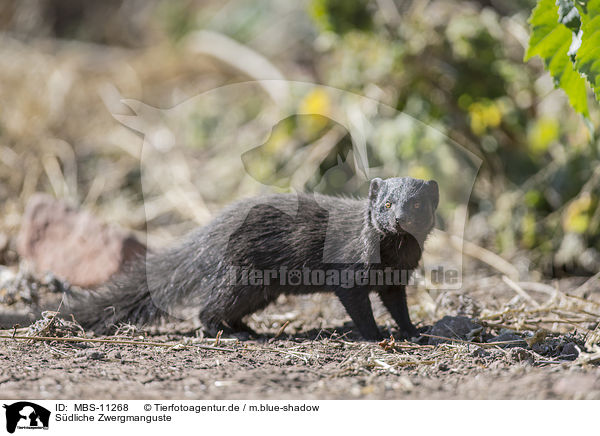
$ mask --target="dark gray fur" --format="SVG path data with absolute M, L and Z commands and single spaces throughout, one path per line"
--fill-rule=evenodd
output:
M 353 199 L 310 194 L 280 194 L 241 200 L 227 207 L 207 225 L 193 232 L 179 245 L 131 263 L 126 270 L 97 291 L 69 294 L 65 311 L 72 313 L 83 326 L 103 333 L 118 323 L 144 324 L 184 309 L 197 315 L 206 331 L 211 335 L 222 329 L 229 332 L 247 330 L 242 318 L 265 307 L 282 294 L 330 291 L 336 294 L 364 338 L 370 340 L 380 340 L 381 335 L 374 318 L 368 295 L 371 290 L 376 291 L 405 336 L 411 337 L 419 334 L 409 318 L 404 285 L 343 288 L 339 286 L 282 286 L 278 281 L 267 286 L 233 285 L 229 282 L 231 266 L 246 267 L 261 270 L 278 269 L 283 266 L 289 270 L 306 268 L 327 270 L 336 269 L 368 270 L 388 267 L 410 271 L 415 269 L 421 257 L 423 243 L 433 227 L 439 197 L 437 182 L 408 178 L 372 179 L 368 199 Z M 339 256 L 350 260 L 336 261 Z

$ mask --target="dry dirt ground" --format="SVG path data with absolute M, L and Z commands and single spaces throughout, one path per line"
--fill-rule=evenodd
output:
M 462 338 L 470 343 L 455 342 L 430 345 L 437 339 L 423 336 L 418 342 L 372 343 L 362 341 L 352 331 L 352 325 L 337 300 L 329 295 L 281 298 L 278 303 L 251 317 L 247 322 L 262 335 L 256 338 L 223 339 L 217 345 L 214 339 L 198 337 L 192 326 L 184 323 L 167 323 L 142 330 L 122 330 L 119 336 L 104 339 L 181 344 L 174 347 L 98 343 L 40 342 L 6 339 L 0 340 L 0 397 L 7 399 L 543 399 L 600 399 L 600 367 L 595 363 L 582 363 L 579 354 L 584 348 L 584 335 L 575 329 L 566 334 L 551 333 L 532 341 L 533 331 L 524 329 L 516 333 L 486 324 L 479 328 L 468 320 L 479 312 L 478 305 L 497 307 L 523 306 L 498 280 L 478 281 L 477 292 L 468 289 L 438 298 L 438 312 L 455 317 L 444 318 L 450 331 L 439 320 L 433 331 L 430 323 L 419 323 L 423 332 Z M 393 323 L 373 297 L 378 324 L 389 334 L 394 334 Z M 56 321 L 48 335 L 81 335 Z M 419 305 L 414 294 L 410 301 L 414 320 L 419 321 Z M 458 330 L 466 323 L 468 328 L 461 334 Z M 584 298 L 594 298 L 598 294 L 593 292 Z M 275 337 L 288 320 L 285 330 Z M 25 330 L 16 330 L 17 335 L 25 334 Z

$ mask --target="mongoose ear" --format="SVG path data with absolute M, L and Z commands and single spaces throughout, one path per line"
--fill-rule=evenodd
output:
M 439 202 L 439 188 L 437 183 L 435 180 L 431 180 L 427 182 L 427 184 L 430 194 L 432 203 L 434 210 L 437 209 Z
M 369 192 L 369 199 L 373 201 L 377 198 L 378 194 L 378 193 L 383 182 L 384 181 L 380 178 L 375 178 L 371 180 Z

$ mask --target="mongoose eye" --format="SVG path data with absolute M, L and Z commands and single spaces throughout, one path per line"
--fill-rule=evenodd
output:
M 392 206 L 390 202 L 386 202 L 385 205 L 385 207 L 389 209 Z
M 413 208 L 415 209 L 419 209 L 421 205 L 420 202 L 416 202 L 413 204 Z

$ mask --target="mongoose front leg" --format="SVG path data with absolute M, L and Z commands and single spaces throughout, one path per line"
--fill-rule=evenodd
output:
M 381 300 L 396 322 L 401 332 L 408 338 L 419 336 L 419 332 L 410 320 L 406 297 L 405 285 L 399 285 L 401 286 L 389 287 L 378 292 Z
M 383 339 L 380 331 L 375 321 L 369 297 L 369 290 L 353 288 L 355 289 L 342 289 L 335 292 L 364 339 L 372 341 L 379 341 Z

